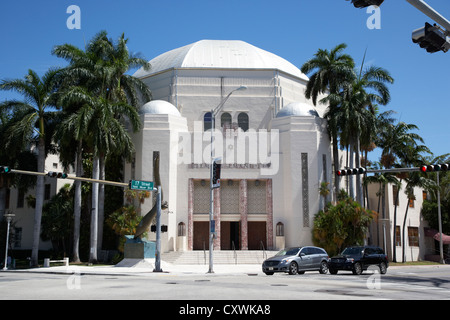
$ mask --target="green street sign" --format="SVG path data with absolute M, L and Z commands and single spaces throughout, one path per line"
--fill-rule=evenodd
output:
M 153 191 L 154 189 L 154 182 L 146 181 L 134 180 L 130 180 L 129 184 L 129 188 L 133 190 L 149 191 Z

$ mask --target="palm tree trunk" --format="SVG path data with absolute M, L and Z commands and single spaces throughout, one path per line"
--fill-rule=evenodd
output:
M 358 201 L 361 206 L 365 205 L 363 203 L 363 192 L 361 180 L 362 176 L 358 174 L 354 177 L 356 177 L 356 183 L 357 203 Z M 355 165 L 356 169 L 361 167 L 360 158 L 360 140 L 359 133 L 357 133 L 355 144 L 356 146 L 356 150 L 354 150 L 355 160 Z
M 405 263 L 406 261 L 405 243 L 405 231 L 407 218 L 409 206 L 409 197 L 408 199 L 408 204 L 407 202 L 406 210 L 403 223 L 402 236 L 402 262 Z
M 349 194 L 352 199 L 355 200 L 354 178 L 355 177 L 354 175 L 350 175 L 348 176 L 349 180 Z M 350 144 L 350 152 L 349 156 L 350 158 L 350 162 L 349 166 L 350 168 L 354 168 L 354 161 L 355 157 L 354 154 L 355 152 L 353 140 Z
M 396 203 L 394 203 L 395 207 L 394 211 L 393 228 L 393 257 L 392 261 L 395 262 L 397 262 L 396 255 L 396 232 L 397 214 L 397 209 L 399 205 L 399 197 L 400 187 L 397 188 Z M 400 185 L 401 183 L 402 179 L 401 181 L 400 179 Z
M 104 219 L 104 209 L 105 189 L 105 185 L 103 184 L 99 184 L 98 207 L 98 233 L 97 250 L 101 250 L 102 248 L 103 233 Z M 99 170 L 99 179 L 101 180 L 105 180 L 105 164 L 106 160 L 104 156 L 101 156 L 99 160 L 100 160 L 99 165 L 100 165 Z
M 81 181 L 77 180 L 76 179 L 75 183 L 74 214 L 74 232 L 73 255 L 73 262 L 80 262 L 79 253 L 80 230 L 81 210 L 82 192 L 81 185 Z M 81 178 L 82 174 L 82 141 L 79 142 L 78 148 L 76 156 L 76 176 Z
M 94 182 L 92 185 L 92 202 L 91 215 L 90 238 L 90 252 L 89 263 L 97 263 L 97 252 L 98 230 L 98 196 L 99 184 Z M 94 155 L 93 160 L 93 167 L 92 178 L 99 180 L 99 157 Z
M 42 215 L 42 210 L 44 198 L 44 189 L 45 185 L 44 176 L 37 176 L 36 191 L 36 201 L 34 221 L 33 238 L 32 251 L 30 265 L 34 267 L 38 266 L 38 260 L 39 246 L 41 225 Z M 37 171 L 43 173 L 45 170 L 45 142 L 42 136 L 39 138 L 38 149 L 38 164 Z
M 333 157 L 334 165 L 335 173 L 334 171 L 335 179 L 335 193 L 334 198 L 337 202 L 337 196 L 340 190 L 340 178 L 336 173 L 340 168 L 339 161 L 339 157 L 338 148 L 337 143 L 338 145 L 337 137 L 337 133 L 332 133 L 333 135 L 332 139 L 333 151 Z

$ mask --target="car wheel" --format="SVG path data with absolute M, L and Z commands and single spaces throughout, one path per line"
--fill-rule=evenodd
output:
M 357 275 L 361 275 L 363 270 L 362 267 L 361 263 L 358 262 L 354 264 L 353 269 L 353 274 Z
M 329 268 L 330 275 L 331 274 L 335 275 L 339 272 L 338 271 L 337 269 Z
M 328 267 L 328 263 L 326 261 L 322 261 L 322 262 L 320 266 L 319 273 L 321 274 L 325 274 L 327 273 L 329 269 Z
M 291 264 L 289 266 L 289 274 L 292 275 L 296 275 L 298 272 L 298 266 L 296 262 L 291 262 Z
M 274 272 L 265 272 L 266 275 L 270 275 L 269 276 L 274 274 Z
M 387 267 L 386 263 L 383 262 L 379 265 L 380 271 L 381 274 L 386 274 L 387 270 Z

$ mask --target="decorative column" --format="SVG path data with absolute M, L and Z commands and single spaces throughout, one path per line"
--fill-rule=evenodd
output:
M 187 227 L 188 241 L 188 250 L 191 251 L 193 250 L 193 237 L 194 225 L 193 221 L 194 201 L 194 181 L 192 178 L 188 180 L 188 223 Z
M 267 238 L 267 248 L 269 249 L 274 249 L 273 240 L 273 200 L 272 183 L 272 179 L 267 179 L 266 184 L 266 206 L 267 220 L 266 224 Z
M 248 185 L 246 179 L 242 179 L 239 183 L 239 208 L 241 228 L 241 250 L 248 250 Z
M 220 216 L 220 205 L 221 207 L 220 200 L 220 188 L 216 188 L 215 190 L 214 188 L 214 215 L 215 225 L 216 237 L 214 241 L 214 250 L 219 250 L 221 249 L 220 228 L 221 221 Z

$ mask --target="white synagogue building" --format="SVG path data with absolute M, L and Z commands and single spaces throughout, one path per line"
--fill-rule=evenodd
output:
M 308 79 L 297 67 L 280 57 L 242 41 L 203 40 L 162 54 L 150 61 L 152 67 L 149 71 L 139 70 L 133 75 L 144 81 L 153 93 L 153 100 L 142 107 L 141 114 L 143 125 L 142 130 L 133 136 L 136 152 L 133 162 L 125 167 L 125 182 L 131 179 L 153 181 L 153 152 L 160 152 L 160 173 L 164 199 L 170 207 L 162 216 L 162 224 L 168 226 L 168 232 L 162 235 L 162 251 L 187 251 L 208 249 L 210 191 L 211 135 L 211 111 L 225 101 L 215 117 L 214 144 L 214 156 L 222 158 L 221 187 L 214 190 L 215 250 L 243 250 L 278 249 L 282 247 L 313 244 L 311 236 L 314 215 L 319 211 L 322 202 L 318 191 L 321 181 L 331 182 L 333 174 L 330 141 L 323 116 L 326 106 L 315 107 L 303 96 Z M 152 208 L 152 201 L 147 201 L 141 211 L 146 212 Z

